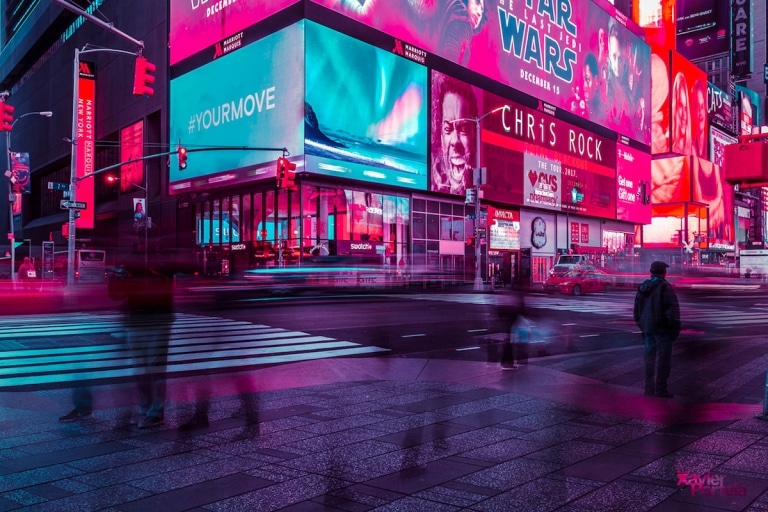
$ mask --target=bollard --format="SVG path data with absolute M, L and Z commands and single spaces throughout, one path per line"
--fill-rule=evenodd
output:
M 756 416 L 757 419 L 764 420 L 768 421 L 768 372 L 766 372 L 766 380 L 764 396 L 763 405 L 763 412 Z

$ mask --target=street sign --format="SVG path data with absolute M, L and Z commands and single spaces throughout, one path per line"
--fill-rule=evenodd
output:
M 51 190 L 67 191 L 69 189 L 69 185 L 65 183 L 57 182 L 48 182 L 48 189 Z
M 66 200 L 61 200 L 60 204 L 62 209 L 87 209 L 87 202 L 82 202 Z

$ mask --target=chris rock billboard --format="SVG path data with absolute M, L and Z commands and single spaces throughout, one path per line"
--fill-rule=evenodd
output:
M 304 83 L 301 78 L 304 67 L 304 23 L 298 23 L 213 60 L 198 68 L 171 80 L 170 89 L 170 131 L 172 144 L 180 144 L 189 150 L 187 169 L 178 169 L 178 158 L 172 158 L 170 169 L 170 193 L 180 193 L 223 185 L 231 185 L 275 176 L 276 161 L 282 152 L 247 150 L 223 150 L 195 152 L 195 148 L 208 148 L 220 146 L 262 148 L 287 148 L 293 157 L 301 155 L 303 147 Z
M 317 3 L 408 43 L 412 47 L 437 55 L 565 110 L 573 112 L 646 145 L 650 144 L 650 107 L 651 103 L 650 48 L 645 42 L 642 30 L 606 2 L 604 8 L 591 1 L 563 0 L 522 0 L 494 2 L 432 1 L 398 0 L 368 1 L 312 0 Z

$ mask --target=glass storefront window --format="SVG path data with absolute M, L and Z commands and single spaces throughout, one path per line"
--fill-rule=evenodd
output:
M 233 196 L 231 200 L 230 216 L 231 228 L 231 242 L 235 243 L 241 241 L 241 228 L 242 224 L 241 220 L 240 201 L 240 196 Z
M 249 194 L 242 197 L 242 217 L 240 221 L 242 241 L 252 241 L 251 232 L 252 220 L 251 195 Z

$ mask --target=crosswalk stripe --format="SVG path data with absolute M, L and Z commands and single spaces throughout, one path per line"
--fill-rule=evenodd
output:
M 53 321 L 50 316 L 28 317 L 5 317 L 0 319 L 1 337 L 20 340 L 60 336 L 70 338 L 74 335 L 86 336 L 84 344 L 46 348 L 17 348 L 0 351 L 0 389 L 33 385 L 38 386 L 107 379 L 120 379 L 136 376 L 136 353 L 160 348 L 154 341 L 159 331 L 169 343 L 161 348 L 167 357 L 166 374 L 196 371 L 207 371 L 317 359 L 386 352 L 390 349 L 373 346 L 363 346 L 353 342 L 242 321 L 196 315 L 176 314 L 170 323 L 159 317 L 150 316 L 130 333 L 130 343 L 127 342 L 126 326 L 120 314 L 80 314 Z M 108 334 L 119 342 L 95 343 L 93 335 Z

